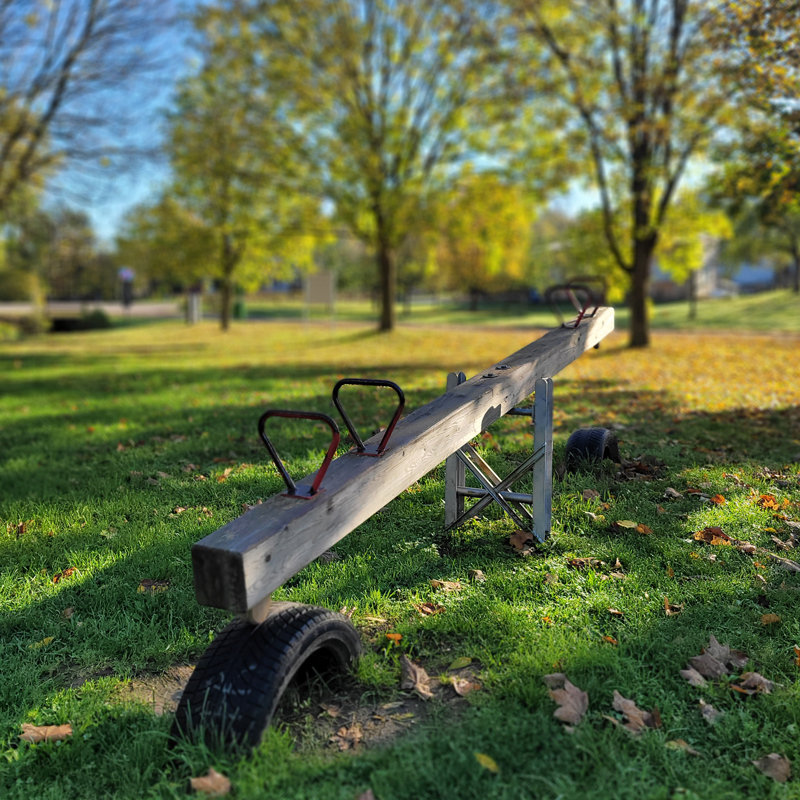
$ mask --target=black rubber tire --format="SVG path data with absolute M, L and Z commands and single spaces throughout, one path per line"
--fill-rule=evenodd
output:
M 614 432 L 605 428 L 594 427 L 579 429 L 570 435 L 566 447 L 565 462 L 568 470 L 573 471 L 583 466 L 600 464 L 606 458 L 618 463 L 621 460 L 618 441 Z
M 187 684 L 176 711 L 172 732 L 174 739 L 183 736 L 205 740 L 209 744 L 257 746 L 270 722 L 284 691 L 303 665 L 312 663 L 322 671 L 330 669 L 345 671 L 351 668 L 362 651 L 360 637 L 348 618 L 329 609 L 295 603 L 274 603 L 268 618 L 261 625 L 253 625 L 243 620 L 235 620 L 223 629 L 205 651 Z

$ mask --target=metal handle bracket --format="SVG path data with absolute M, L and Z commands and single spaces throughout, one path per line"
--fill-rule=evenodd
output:
M 350 434 L 356 445 L 355 451 L 357 455 L 380 457 L 387 448 L 389 440 L 404 408 L 405 398 L 403 391 L 397 384 L 391 381 L 379 379 L 353 378 L 346 378 L 337 382 L 333 389 L 332 396 L 333 403 L 341 415 Z M 346 385 L 387 387 L 394 390 L 398 396 L 399 402 L 391 421 L 378 445 L 365 445 L 354 425 L 345 411 L 339 398 L 339 390 Z

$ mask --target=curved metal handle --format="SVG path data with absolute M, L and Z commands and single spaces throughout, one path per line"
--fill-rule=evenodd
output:
M 604 301 L 606 290 L 606 281 L 600 276 L 586 276 L 572 279 L 563 284 L 549 287 L 545 293 L 545 298 L 558 320 L 561 327 L 577 327 L 583 318 L 593 316 Z M 576 310 L 577 318 L 566 323 L 554 296 L 559 292 L 564 292 Z M 597 294 L 590 288 L 592 284 L 601 288 Z M 577 295 L 584 295 L 585 299 L 581 301 Z
M 266 411 L 259 419 L 258 424 L 259 435 L 287 487 L 286 495 L 308 499 L 317 494 L 321 483 L 339 444 L 340 438 L 340 432 L 337 424 L 329 415 L 318 412 L 307 412 L 288 410 L 273 410 Z M 267 436 L 265 430 L 265 422 L 271 417 L 277 417 L 295 419 L 306 419 L 324 422 L 332 429 L 332 439 L 322 463 L 311 486 L 297 486 L 289 474 L 273 445 Z
M 380 456 L 385 450 L 392 433 L 404 409 L 405 397 L 401 388 L 395 382 L 379 379 L 353 378 L 346 378 L 337 382 L 333 389 L 332 396 L 333 402 L 343 419 L 351 436 L 355 442 L 357 451 L 360 454 Z M 340 388 L 345 385 L 372 386 L 387 387 L 393 389 L 398 395 L 399 403 L 390 423 L 374 453 L 368 452 L 354 425 L 345 411 L 339 399 Z

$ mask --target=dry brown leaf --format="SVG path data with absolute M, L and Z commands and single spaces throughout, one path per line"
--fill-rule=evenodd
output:
M 712 527 L 707 527 L 702 530 L 694 533 L 693 538 L 698 541 L 702 541 L 714 545 L 730 545 L 732 542 L 731 537 L 726 534 L 721 528 L 714 526 Z
M 664 495 L 665 499 L 682 499 L 683 495 L 681 493 L 670 487 L 668 487 L 665 491 Z
M 563 673 L 544 676 L 543 680 L 548 686 L 550 696 L 559 706 L 552 715 L 560 721 L 573 725 L 579 724 L 588 710 L 588 694 L 571 683 Z
M 721 494 L 717 494 L 709 498 L 711 502 L 718 505 L 722 505 L 727 504 L 727 500 Z
M 360 724 L 356 723 L 349 727 L 343 726 L 338 729 L 336 733 L 329 738 L 329 742 L 337 746 L 341 752 L 350 749 L 357 749 L 363 736 L 363 731 Z
M 67 579 L 73 575 L 76 571 L 75 567 L 71 567 L 61 572 L 57 573 L 53 576 L 52 580 L 53 584 L 57 584 L 61 581 Z
M 706 703 L 704 700 L 700 699 L 699 704 L 702 717 L 710 724 L 715 724 L 725 713 L 716 709 L 711 705 Z
M 68 724 L 53 726 L 37 726 L 23 722 L 22 727 L 22 732 L 19 736 L 20 739 L 33 743 L 47 742 L 52 741 L 62 741 L 72 736 L 73 732 L 72 726 Z
M 140 583 L 137 589 L 137 593 L 148 593 L 152 595 L 166 591 L 169 587 L 169 581 L 162 581 L 147 579 L 143 579 Z
M 61 616 L 65 619 L 69 620 L 73 615 L 74 613 L 74 607 L 68 607 L 61 612 Z
M 582 492 L 582 496 L 584 500 L 588 500 L 589 501 L 600 497 L 600 493 L 595 490 L 591 489 L 587 489 Z
M 772 625 L 780 622 L 782 618 L 778 615 L 773 613 L 769 613 L 761 616 L 761 623 L 763 626 Z
M 615 645 L 618 645 L 618 641 L 614 638 L 610 636 L 606 635 L 602 636 L 602 641 L 608 643 Z
M 341 706 L 332 704 L 320 703 L 320 706 L 326 714 L 332 718 L 336 718 L 341 714 L 342 708 Z
M 770 694 L 775 687 L 775 684 L 756 672 L 745 672 L 737 680 L 737 685 L 733 685 L 731 688 L 744 690 L 749 694 L 761 693 L 766 694 Z
M 609 610 L 608 611 L 611 615 L 620 617 L 624 616 L 623 612 L 615 608 L 611 607 L 607 609 Z
M 531 555 L 534 551 L 534 541 L 532 535 L 529 531 L 517 530 L 508 539 L 509 544 L 522 555 Z
M 680 670 L 680 675 L 693 686 L 698 687 L 703 687 L 707 685 L 707 681 L 705 679 L 696 669 L 689 667 L 688 669 Z
M 769 494 L 763 494 L 759 496 L 758 505 L 762 508 L 768 509 L 779 510 L 781 506 L 780 504 L 774 496 Z
M 482 583 L 486 581 L 486 577 L 482 571 L 478 569 L 473 569 L 469 571 L 469 578 L 475 582 Z
M 463 587 L 459 581 L 446 581 L 434 579 L 430 579 L 430 584 L 433 589 L 441 589 L 445 591 L 460 591 Z
M 414 691 L 424 700 L 429 700 L 434 696 L 430 689 L 430 678 L 424 668 L 414 663 L 404 654 L 400 656 L 401 674 L 401 688 Z
M 443 605 L 426 602 L 425 603 L 413 605 L 421 616 L 430 616 L 445 612 L 445 608 Z
M 762 773 L 778 782 L 785 783 L 791 776 L 791 764 L 788 759 L 776 753 L 771 754 L 751 762 Z
M 800 667 L 800 647 L 799 647 L 795 645 L 794 647 L 795 659 L 795 664 Z
M 635 529 L 638 527 L 639 523 L 629 520 L 618 520 L 612 524 L 622 528 Z
M 402 635 L 399 633 L 385 633 L 385 637 L 396 644 L 398 644 L 402 639 Z
M 613 708 L 621 713 L 625 716 L 626 720 L 625 728 L 634 734 L 637 735 L 647 729 L 653 729 L 661 726 L 661 721 L 660 714 L 657 707 L 654 707 L 653 711 L 649 712 L 640 709 L 636 706 L 635 702 L 622 696 L 616 689 L 614 695 Z
M 664 596 L 664 602 L 665 612 L 667 616 L 671 616 L 679 614 L 684 610 L 684 604 L 673 604 L 669 602 L 668 597 Z
M 456 692 L 460 696 L 465 697 L 473 691 L 480 689 L 481 685 L 477 682 L 471 681 L 465 678 L 453 677 L 452 680 L 452 684 Z
M 674 740 L 668 741 L 664 744 L 668 748 L 685 752 L 690 755 L 701 756 L 700 752 L 693 748 L 683 739 L 678 739 Z
M 323 563 L 329 563 L 340 560 L 340 556 L 335 552 L 331 550 L 328 550 L 321 554 L 317 559 Z M 252 508 L 253 506 L 249 507 Z
M 729 671 L 725 663 L 715 658 L 710 652 L 706 651 L 703 654 L 690 658 L 690 666 L 704 677 L 714 680 L 728 674 Z
M 746 653 L 736 650 L 732 650 L 728 644 L 723 645 L 719 643 L 713 634 L 711 634 L 708 646 L 704 650 L 731 669 L 743 668 L 749 662 L 749 657 Z
M 569 559 L 567 563 L 569 567 L 580 569 L 589 567 L 594 569 L 605 565 L 606 563 L 596 558 L 585 557 L 583 558 L 577 558 Z
M 642 523 L 642 524 L 637 525 L 636 529 L 639 533 L 648 535 L 653 533 L 652 529 L 648 526 Z
M 665 509 L 659 504 L 657 504 L 656 509 L 657 513 L 659 514 L 663 514 L 667 513 Z

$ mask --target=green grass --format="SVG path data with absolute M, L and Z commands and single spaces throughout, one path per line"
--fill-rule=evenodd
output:
M 690 319 L 688 301 L 652 305 L 652 326 L 654 330 L 729 330 L 763 332 L 800 332 L 800 298 L 789 290 L 778 290 L 752 295 L 699 301 L 695 319 Z M 482 302 L 477 311 L 471 311 L 465 303 L 445 300 L 436 305 L 413 305 L 409 313 L 398 304 L 398 318 L 401 324 L 438 325 L 448 324 L 465 325 L 479 324 L 495 327 L 511 327 L 516 326 L 550 328 L 555 325 L 555 318 L 547 304 L 536 306 Z M 301 320 L 303 316 L 303 300 L 273 296 L 250 298 L 246 304 L 253 319 L 288 319 Z M 371 323 L 378 318 L 377 306 L 365 300 L 345 298 L 337 300 L 335 317 L 338 321 Z M 621 305 L 616 310 L 618 328 L 627 329 L 629 322 L 629 310 Z M 313 307 L 310 319 L 319 320 L 328 319 L 327 311 L 321 307 Z M 568 318 L 575 315 L 565 307 L 564 312 Z
M 786 517 L 800 520 L 800 374 L 796 337 L 722 335 L 697 338 L 657 332 L 652 351 L 627 351 L 620 333 L 556 378 L 557 452 L 575 427 L 617 425 L 626 457 L 648 452 L 667 463 L 654 481 L 621 482 L 611 466 L 555 483 L 554 534 L 536 557 L 519 558 L 506 543 L 514 527 L 494 510 L 454 533 L 443 533 L 443 467 L 439 467 L 337 545 L 338 561 L 311 564 L 275 596 L 335 608 L 356 607 L 352 619 L 364 636 L 366 652 L 350 690 L 366 705 L 396 700 L 399 694 L 399 652 L 420 660 L 433 676 L 462 654 L 478 661 L 482 689 L 459 705 L 434 699 L 428 714 L 392 743 L 359 753 L 333 753 L 313 705 L 300 703 L 293 712 L 307 726 L 278 725 L 250 759 L 190 745 L 167 749 L 170 720 L 126 692 L 130 681 L 196 659 L 229 616 L 193 601 L 190 545 L 282 487 L 256 438 L 255 421 L 267 406 L 330 411 L 329 389 L 342 376 L 382 376 L 401 383 L 411 411 L 439 394 L 450 369 L 474 373 L 528 343 L 526 331 L 481 329 L 446 336 L 441 330 L 410 327 L 382 337 L 359 325 L 340 328 L 252 322 L 221 336 L 211 322 L 191 329 L 172 322 L 0 345 L 0 728 L 0 797 L 184 797 L 188 778 L 213 766 L 231 777 L 238 798 L 355 798 L 371 786 L 377 798 L 800 798 L 798 780 L 779 786 L 749 764 L 769 752 L 783 753 L 800 769 L 800 674 L 792 647 L 800 642 L 800 576 L 766 559 L 685 540 L 705 525 L 721 525 L 728 534 L 773 550 L 770 527 L 786 540 L 790 529 L 753 498 L 765 492 L 787 500 Z M 781 685 L 773 695 L 743 698 L 723 686 L 693 689 L 677 674 L 712 634 L 751 655 L 751 667 Z M 508 417 L 479 440 L 484 456 L 502 473 L 527 456 L 532 441 L 523 419 Z M 560 670 L 590 695 L 589 714 L 572 736 L 556 720 L 541 675 Z M 326 444 L 324 431 L 287 422 L 273 437 L 294 475 L 313 471 Z M 658 704 L 664 727 L 635 739 L 607 722 L 615 689 L 647 710 Z M 366 429 L 389 417 L 391 396 L 353 390 L 348 407 Z M 21 723 L 73 724 L 75 735 L 63 744 L 19 744 Z M 569 568 L 575 556 L 621 562 L 626 578 L 603 580 L 601 572 Z M 662 499 L 666 486 L 724 494 L 726 505 Z M 700 697 L 727 713 L 713 729 L 698 714 Z M 652 528 L 652 535 L 609 529 L 615 519 L 635 520 Z M 423 619 L 413 606 L 425 600 L 443 604 L 446 612 Z M 143 579 L 169 581 L 169 589 L 154 595 L 136 591 Z M 664 747 L 681 737 L 703 753 L 696 758 Z M 463 582 L 460 593 L 435 592 L 433 578 Z M 489 754 L 501 768 L 496 776 L 477 764 L 475 752 Z M 664 614 L 664 597 L 685 607 L 677 617 Z M 766 608 L 783 619 L 778 625 L 761 625 Z M 385 630 L 402 633 L 401 647 L 388 646 Z M 781 471 L 785 486 L 762 474 L 763 467 Z M 484 571 L 486 583 L 469 582 L 471 568 Z M 581 498 L 587 487 L 602 493 L 599 502 Z M 76 572 L 54 584 L 53 577 L 72 566 Z

